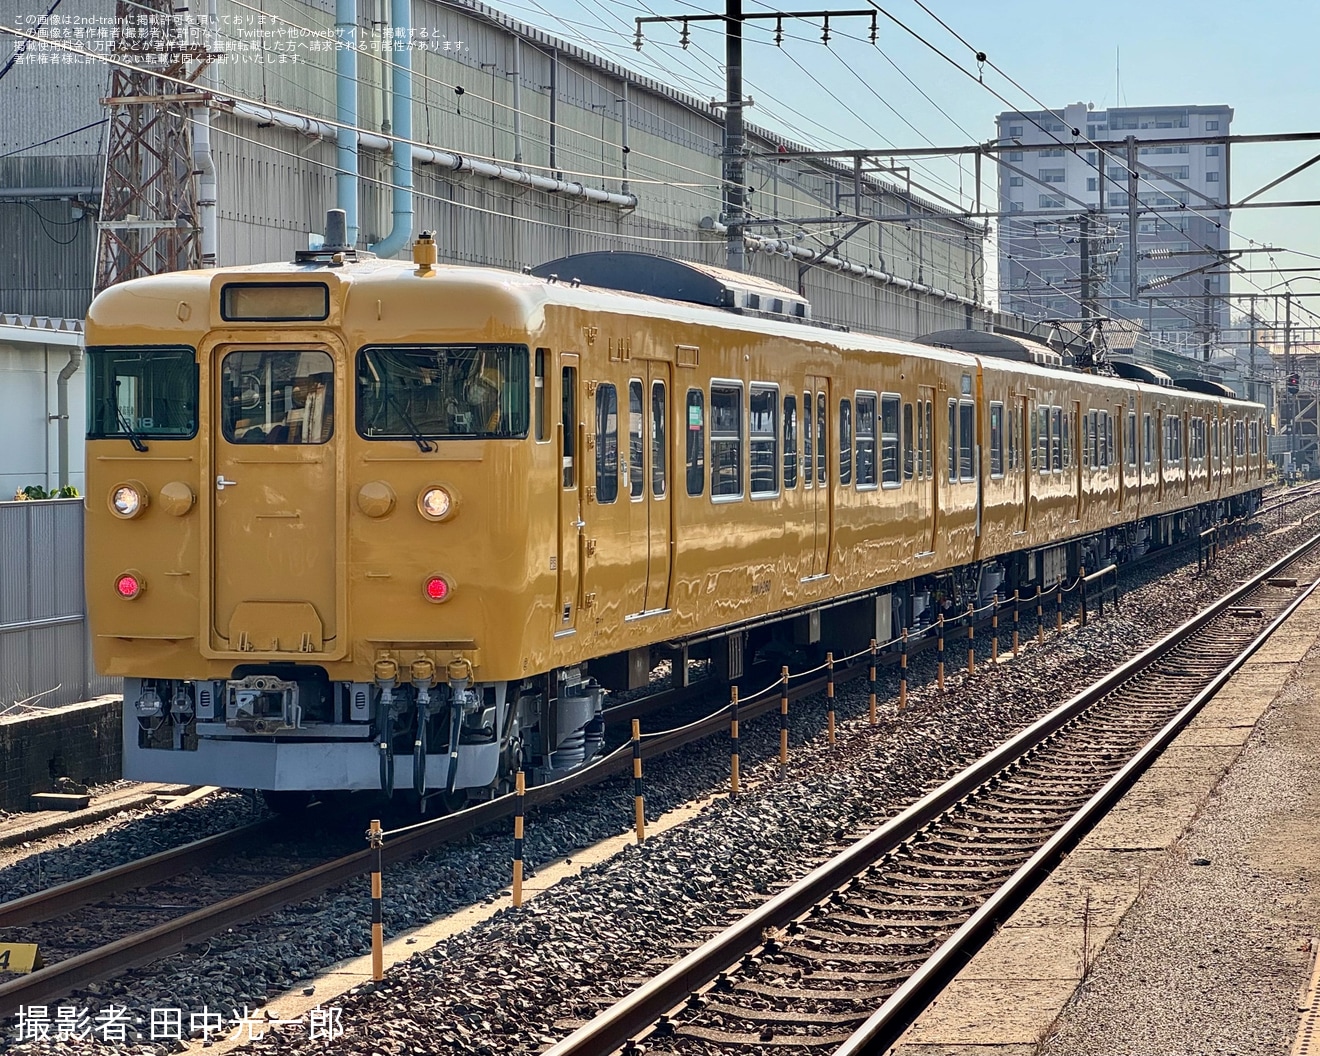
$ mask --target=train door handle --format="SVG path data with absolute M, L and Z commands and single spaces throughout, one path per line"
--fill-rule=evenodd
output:
M 586 523 L 584 520 L 579 519 L 571 523 L 573 527 L 579 530 L 585 527 Z
M 226 479 L 224 475 L 221 474 L 216 477 L 216 488 L 218 491 L 222 491 L 227 487 L 236 486 L 238 482 L 236 481 Z

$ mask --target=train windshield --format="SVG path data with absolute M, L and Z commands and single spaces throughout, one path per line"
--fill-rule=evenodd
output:
M 125 438 L 191 438 L 197 432 L 198 374 L 194 350 L 187 347 L 92 347 L 87 350 L 89 397 L 88 439 Z
M 357 429 L 364 438 L 373 439 L 525 438 L 530 416 L 529 357 L 527 346 L 486 344 L 482 345 L 411 346 L 368 347 L 357 353 Z

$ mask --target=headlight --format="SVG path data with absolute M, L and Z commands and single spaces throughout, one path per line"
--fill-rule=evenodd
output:
M 129 519 L 137 517 L 147 505 L 147 493 L 145 488 L 139 481 L 126 481 L 114 486 L 110 494 L 110 506 L 113 513 L 120 518 Z
M 446 488 L 439 486 L 431 486 L 421 492 L 418 502 L 419 509 L 423 516 L 434 521 L 440 521 L 449 517 L 454 509 L 454 503 L 452 495 Z

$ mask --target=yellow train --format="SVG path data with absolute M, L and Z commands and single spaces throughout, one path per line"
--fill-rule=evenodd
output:
M 808 305 L 790 291 L 749 277 L 637 254 L 585 254 L 526 274 L 435 264 L 434 241 L 423 235 L 411 263 L 358 259 L 346 248 L 304 253 L 293 263 L 168 274 L 125 283 L 100 294 L 87 316 L 89 383 L 87 595 L 99 671 L 125 677 L 125 776 L 261 789 L 283 804 L 317 790 L 386 788 L 463 798 L 501 789 L 520 765 L 542 780 L 580 765 L 600 750 L 602 689 L 640 685 L 659 657 L 711 656 L 719 672 L 736 678 L 748 654 L 777 641 L 858 646 L 930 619 L 937 598 L 980 600 L 1164 544 L 1216 517 L 1252 508 L 1264 481 L 1264 408 L 1213 392 L 1197 392 L 813 326 Z

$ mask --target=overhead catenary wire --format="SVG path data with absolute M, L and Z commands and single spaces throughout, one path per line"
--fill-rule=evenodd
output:
M 1045 113 L 1055 113 L 1032 93 L 990 59 L 986 53 L 978 50 L 951 26 L 936 14 L 921 0 L 914 0 L 923 10 L 961 43 L 976 55 L 978 62 L 989 66 L 1025 95 Z M 1018 108 L 1013 108 L 1006 98 L 977 77 L 977 81 L 1004 103 L 1060 145 L 1077 149 L 1076 136 L 1073 143 L 1067 143 L 1029 114 L 1024 113 Z M 1108 179 L 1104 169 L 1109 158 L 1126 163 L 1126 159 L 1110 153 L 1089 137 L 1080 137 L 1083 143 L 1097 151 L 1097 159 L 1095 166 L 1100 179 Z M 879 7 L 875 0 L 868 0 L 869 3 L 967 75 L 971 74 L 924 38 Z M 1183 210 L 1219 228 L 1223 226 L 1217 218 L 1208 216 L 1197 207 L 1183 205 Z M 1149 188 L 1167 196 L 1166 192 L 1149 178 L 1138 171 L 1138 180 Z M 1155 220 L 1170 226 L 1174 226 L 1164 213 L 1154 212 Z M 1248 236 L 1240 235 L 1251 247 L 1261 247 L 1260 243 Z M 1206 245 L 1208 255 L 1217 255 L 1219 251 Z M 1260 285 L 1248 278 L 1248 284 L 1261 291 Z M 1229 211 L 1230 203 L 1225 203 L 1223 211 Z M 1233 262 L 1228 262 L 1228 267 L 1233 267 Z M 1233 232 L 1229 229 L 1230 238 Z M 1241 271 L 1240 267 L 1233 270 Z

